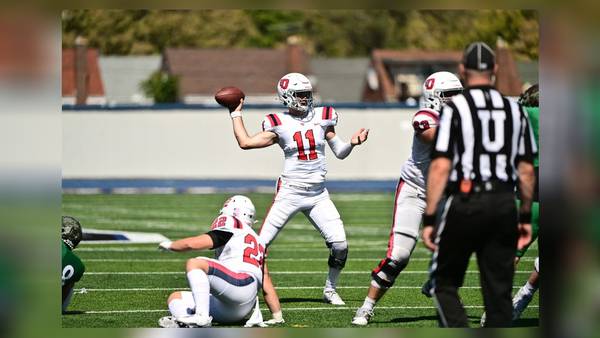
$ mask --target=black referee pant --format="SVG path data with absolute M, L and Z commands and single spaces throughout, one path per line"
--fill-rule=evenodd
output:
M 509 192 L 496 193 L 492 192 L 479 192 L 466 196 L 459 194 L 452 195 L 444 207 L 444 215 L 437 231 L 438 248 L 434 254 L 431 273 L 434 301 L 438 310 L 440 325 L 446 327 L 468 327 L 468 319 L 458 294 L 458 288 L 463 285 L 465 273 L 472 253 L 476 253 L 480 274 L 480 280 L 486 313 L 486 327 L 510 327 L 512 319 L 512 302 L 511 297 L 514 272 L 514 260 L 518 235 L 517 222 L 517 214 L 514 194 Z

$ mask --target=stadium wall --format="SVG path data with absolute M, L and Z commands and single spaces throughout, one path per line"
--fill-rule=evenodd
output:
M 63 109 L 63 180 L 84 179 L 258 179 L 274 180 L 280 173 L 283 165 L 282 150 L 276 145 L 265 149 L 243 150 L 238 147 L 233 135 L 230 119 L 222 108 L 202 109 L 100 109 L 88 108 L 84 110 Z M 411 118 L 416 108 L 386 107 L 363 107 L 335 107 L 341 116 L 336 131 L 346 142 L 359 127 L 371 128 L 369 140 L 365 145 L 356 148 L 346 160 L 337 160 L 328 148 L 328 180 L 397 180 L 403 161 L 408 157 L 412 140 Z M 279 108 L 247 107 L 244 112 L 244 121 L 249 133 L 253 134 L 261 130 L 261 121 L 265 114 L 280 111 Z

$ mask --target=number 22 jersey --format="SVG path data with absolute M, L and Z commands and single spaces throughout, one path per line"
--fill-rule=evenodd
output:
M 225 215 L 220 215 L 212 223 L 211 230 L 227 232 L 231 234 L 229 240 L 222 246 L 215 248 L 215 259 L 227 266 L 240 272 L 246 272 L 252 274 L 261 285 L 262 283 L 265 244 L 251 227 L 245 224 L 234 217 Z
M 278 143 L 284 153 L 285 158 L 284 167 L 281 177 L 284 181 L 301 186 L 310 186 L 324 183 L 327 171 L 324 151 L 326 142 L 325 136 L 326 128 L 336 126 L 338 119 L 338 113 L 331 107 L 317 107 L 310 111 L 304 117 L 298 117 L 291 115 L 287 112 L 267 114 L 262 123 L 262 131 L 271 131 L 278 135 Z

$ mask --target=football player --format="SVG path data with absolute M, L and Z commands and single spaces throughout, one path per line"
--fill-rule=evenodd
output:
M 65 313 L 73 294 L 74 284 L 80 280 L 84 273 L 85 267 L 82 262 L 73 252 L 82 239 L 82 227 L 78 220 L 70 216 L 63 216 L 62 219 L 61 233 L 62 241 L 62 313 Z
M 393 218 L 386 256 L 371 273 L 371 284 L 363 304 L 357 311 L 351 324 L 362 326 L 367 325 L 373 314 L 373 309 L 376 303 L 394 283 L 400 272 L 406 267 L 419 235 L 419 229 L 426 204 L 425 196 L 426 188 L 426 176 L 430 162 L 430 155 L 442 105 L 453 96 L 462 92 L 463 88 L 459 79 L 453 74 L 449 72 L 437 72 L 430 75 L 423 84 L 423 107 L 413 116 L 412 123 L 414 134 L 411 153 L 409 158 L 402 167 L 399 181 L 396 190 Z
M 278 98 L 289 110 L 266 115 L 262 123 L 262 131 L 252 136 L 249 135 L 244 125 L 241 112 L 243 104 L 243 98 L 238 107 L 230 113 L 232 120 L 234 134 L 239 145 L 243 149 L 263 148 L 277 143 L 283 151 L 285 161 L 283 171 L 277 182 L 273 203 L 267 213 L 259 234 L 268 247 L 290 219 L 298 212 L 302 212 L 320 233 L 329 249 L 328 265 L 329 269 L 323 292 L 323 301 L 335 305 L 345 304 L 336 291 L 337 280 L 346 262 L 348 249 L 343 222 L 325 187 L 326 164 L 325 155 L 325 144 L 328 144 L 335 156 L 340 159 L 346 158 L 356 146 L 366 142 L 369 130 L 362 127 L 351 138 L 350 142 L 345 142 L 336 134 L 335 127 L 338 122 L 338 114 L 333 107 L 313 107 L 313 88 L 308 78 L 300 73 L 289 73 L 281 78 L 276 85 Z M 267 269 L 265 267 L 264 297 L 274 317 L 266 323 L 283 323 L 279 301 Z
M 263 265 L 265 244 L 252 228 L 255 221 L 255 208 L 251 200 L 244 196 L 237 195 L 231 197 L 224 203 L 219 215 L 213 222 L 209 231 L 204 234 L 173 241 L 166 241 L 159 244 L 159 250 L 181 252 L 193 250 L 215 250 L 215 258 L 199 257 L 188 259 L 186 265 L 187 277 L 191 291 L 179 291 L 171 293 L 167 302 L 171 316 L 159 318 L 159 326 L 167 328 L 188 327 L 210 327 L 213 321 L 220 323 L 234 323 L 239 322 L 248 315 L 257 304 L 257 293 L 262 284 L 263 276 Z M 258 316 L 261 313 L 256 306 Z M 258 321 L 262 323 L 262 315 Z

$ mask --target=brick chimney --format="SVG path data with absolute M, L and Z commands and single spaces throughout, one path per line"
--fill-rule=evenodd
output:
M 293 35 L 288 37 L 287 41 L 286 54 L 286 67 L 288 72 L 296 72 L 306 74 L 309 72 L 308 65 L 308 57 L 306 53 L 301 45 L 301 39 L 297 36 Z
M 509 96 L 519 96 L 522 91 L 522 82 L 514 59 L 511 51 L 505 42 L 500 38 L 498 38 L 496 46 L 496 61 L 498 65 L 498 72 L 496 75 L 495 87 L 504 95 Z
M 75 105 L 85 105 L 87 101 L 88 93 L 89 78 L 87 60 L 87 40 L 79 35 L 75 41 L 75 80 L 76 98 Z

